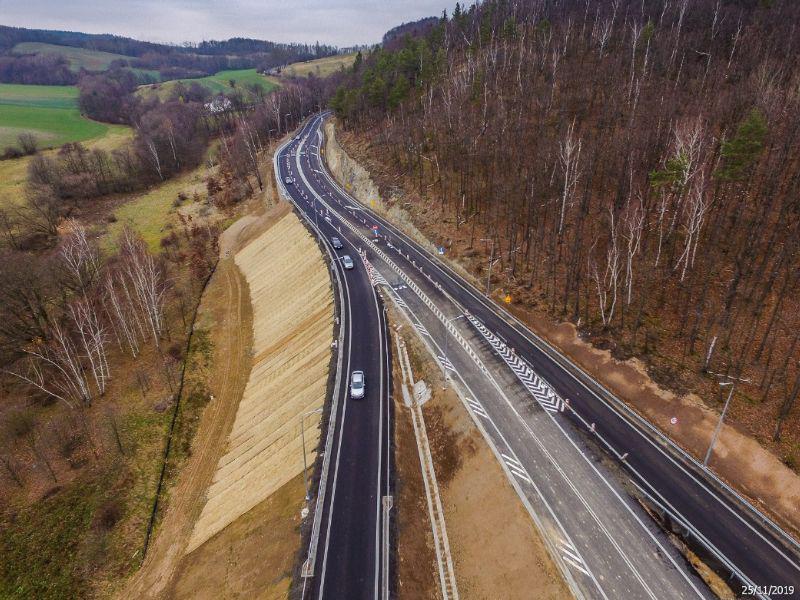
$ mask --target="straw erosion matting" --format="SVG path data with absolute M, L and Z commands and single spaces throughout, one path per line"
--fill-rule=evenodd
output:
M 201 515 L 196 524 L 188 548 L 189 553 L 303 471 L 300 415 L 322 406 L 325 395 L 333 331 L 333 300 L 328 272 L 316 244 L 295 215 L 290 212 L 236 254 L 235 261 L 247 280 L 253 305 L 253 366 L 228 442 L 226 451 L 220 460 Z M 308 418 L 304 420 L 305 440 L 309 463 L 314 459 L 313 451 L 319 441 L 318 418 Z

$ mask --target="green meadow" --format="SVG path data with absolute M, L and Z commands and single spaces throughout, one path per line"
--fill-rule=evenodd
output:
M 157 84 L 141 86 L 137 93 L 142 96 L 156 94 L 162 99 L 168 98 L 178 83 L 188 86 L 194 83 L 198 83 L 214 94 L 229 94 L 237 88 L 242 88 L 246 95 L 248 86 L 256 85 L 262 88 L 267 93 L 279 86 L 273 80 L 260 74 L 254 69 L 245 69 L 243 70 L 231 70 L 221 71 L 211 76 L 200 78 L 175 80 Z
M 71 141 L 81 141 L 103 136 L 110 126 L 84 118 L 80 113 L 77 104 L 78 90 L 72 86 L 42 86 L 11 84 L 0 84 L 0 151 L 9 146 L 17 146 L 17 136 L 24 132 L 30 132 L 37 138 L 40 148 L 56 147 Z

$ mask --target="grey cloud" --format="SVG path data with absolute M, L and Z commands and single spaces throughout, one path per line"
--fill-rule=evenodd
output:
M 117 34 L 150 41 L 169 42 L 199 41 L 203 39 L 220 39 L 238 36 L 285 42 L 319 42 L 344 46 L 377 42 L 388 29 L 403 22 L 440 14 L 446 7 L 449 11 L 456 1 L 432 0 L 301 0 L 291 2 L 284 0 L 126 0 L 0 0 L 0 24 L 15 26 Z

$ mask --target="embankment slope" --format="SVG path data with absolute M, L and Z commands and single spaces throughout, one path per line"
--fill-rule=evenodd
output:
M 187 551 L 191 552 L 303 471 L 303 455 L 300 414 L 322 407 L 325 395 L 333 328 L 333 300 L 328 272 L 316 244 L 294 214 L 288 213 L 236 254 L 235 261 L 247 280 L 253 306 L 253 350 L 252 369 L 227 442 L 226 451 L 219 461 L 203 510 L 194 528 Z M 307 458 L 310 465 L 319 437 L 318 418 L 309 418 L 304 421 Z

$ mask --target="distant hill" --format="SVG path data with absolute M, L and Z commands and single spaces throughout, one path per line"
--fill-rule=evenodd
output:
M 382 40 L 382 45 L 386 48 L 392 47 L 394 42 L 401 40 L 407 35 L 414 37 L 419 37 L 425 35 L 439 22 L 439 18 L 435 17 L 426 17 L 413 22 L 404 23 L 389 30 L 384 36 Z
M 322 58 L 338 54 L 336 47 L 318 44 L 293 44 L 243 38 L 235 38 L 219 41 L 213 40 L 181 45 L 157 44 L 114 35 L 17 28 L 0 25 L 0 82 L 35 84 L 75 84 L 82 69 L 91 72 L 105 71 L 115 66 L 129 66 L 141 77 L 151 81 L 206 77 L 225 70 L 255 69 L 261 72 L 283 65 Z
M 19 28 L 0 25 L 0 52 L 6 52 L 15 48 L 20 43 L 31 42 L 87 49 L 130 57 L 141 57 L 147 54 L 251 57 L 272 55 L 276 56 L 285 55 L 296 55 L 293 60 L 307 60 L 336 54 L 339 50 L 331 45 L 283 43 L 245 38 L 233 38 L 226 40 L 209 40 L 194 44 L 157 44 L 109 34 L 91 34 L 76 32 Z
M 133 57 L 119 54 L 90 49 L 36 42 L 23 42 L 14 46 L 11 52 L 16 55 L 31 54 L 56 54 L 66 58 L 72 71 L 77 72 L 83 69 L 91 71 L 100 71 L 107 70 L 115 60 L 120 60 L 124 61 L 133 60 Z
M 351 66 L 354 62 L 356 58 L 356 53 L 343 54 L 302 62 L 293 63 L 281 68 L 276 69 L 276 74 L 298 77 L 305 77 L 311 74 L 320 77 L 324 77 L 338 71 L 342 68 Z

